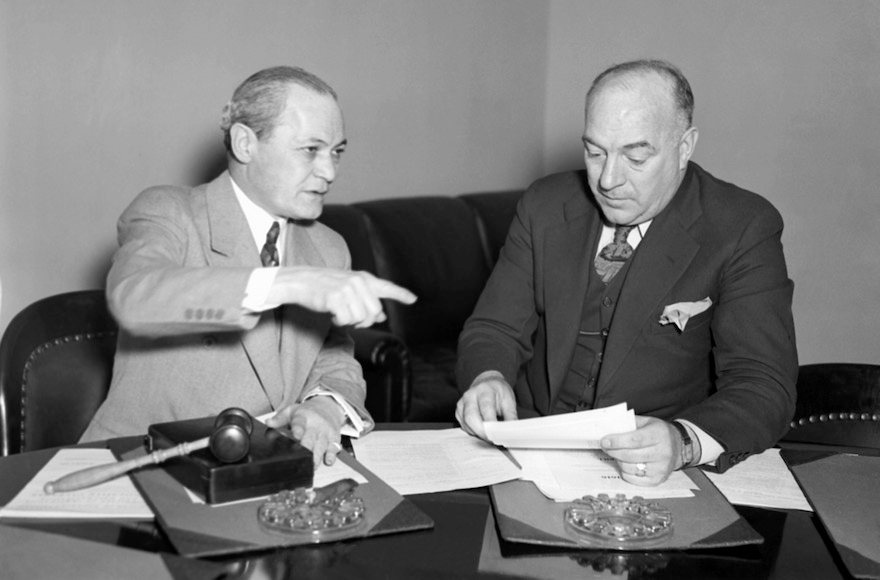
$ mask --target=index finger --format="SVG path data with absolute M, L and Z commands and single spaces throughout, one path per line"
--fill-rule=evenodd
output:
M 645 447 L 646 443 L 640 435 L 638 430 L 627 432 L 607 435 L 602 438 L 600 442 L 601 448 L 604 450 L 637 449 Z
M 410 291 L 387 280 L 376 278 L 373 282 L 373 290 L 379 298 L 389 298 L 405 304 L 412 304 L 417 300 L 417 296 Z

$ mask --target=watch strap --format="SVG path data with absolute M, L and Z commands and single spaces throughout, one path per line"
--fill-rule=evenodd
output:
M 682 468 L 691 466 L 694 462 L 694 451 L 692 438 L 690 436 L 686 427 L 678 421 L 672 421 L 671 423 L 675 429 L 679 432 L 682 440 L 681 459 L 682 457 Z

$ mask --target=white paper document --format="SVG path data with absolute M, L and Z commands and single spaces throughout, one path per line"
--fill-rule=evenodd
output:
M 591 410 L 510 421 L 491 421 L 483 423 L 488 438 L 495 444 L 509 448 L 572 449 L 599 449 L 599 441 L 606 435 L 636 430 L 635 416 L 633 411 L 627 409 L 625 402 L 610 407 Z
M 34 477 L 0 512 L 0 517 L 35 518 L 122 518 L 153 519 L 153 514 L 127 475 L 112 480 L 92 487 L 75 491 L 46 494 L 43 489 L 45 484 L 77 470 L 118 461 L 109 449 L 78 449 L 60 449 Z
M 437 430 L 374 431 L 352 442 L 357 460 L 402 495 L 437 492 L 482 487 L 520 478 L 520 470 L 500 449 L 457 428 Z
M 704 472 L 711 481 L 732 504 L 809 511 L 813 511 L 803 492 L 781 456 L 779 449 L 769 449 L 759 454 L 754 454 L 721 474 Z
M 697 487 L 685 473 L 680 471 L 673 472 L 667 481 L 657 486 L 640 486 L 632 484 L 622 479 L 615 460 L 600 450 L 511 449 L 510 453 L 522 467 L 522 479 L 532 481 L 544 495 L 557 501 L 570 501 L 584 496 L 605 493 L 611 496 L 621 493 L 629 497 L 638 495 L 647 499 L 691 497 Z

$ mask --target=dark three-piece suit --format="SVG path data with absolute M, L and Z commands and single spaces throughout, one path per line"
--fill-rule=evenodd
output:
M 787 274 L 781 241 L 783 224 L 779 213 L 764 198 L 717 179 L 692 162 L 674 198 L 654 219 L 626 267 L 606 333 L 591 406 L 599 408 L 625 401 L 639 415 L 688 420 L 714 438 L 725 450 L 715 464 L 719 471 L 774 444 L 783 435 L 794 411 L 798 365 L 791 308 L 793 285 Z M 586 292 L 598 278 L 592 270 L 602 226 L 602 215 L 588 187 L 585 172 L 569 172 L 540 179 L 523 196 L 497 264 L 459 341 L 458 385 L 465 390 L 482 371 L 497 370 L 514 387 L 520 418 L 559 412 L 557 401 L 573 363 Z M 689 319 L 682 332 L 675 324 L 660 324 L 667 305 L 699 302 L 711 299 L 709 308 Z

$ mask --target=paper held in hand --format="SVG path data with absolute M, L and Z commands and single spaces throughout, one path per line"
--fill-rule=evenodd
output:
M 633 410 L 627 408 L 626 403 L 621 403 L 610 407 L 513 421 L 495 421 L 483 423 L 487 436 L 494 444 L 510 448 L 565 449 L 595 449 L 600 447 L 599 442 L 606 435 L 632 431 L 636 429 L 635 415 Z

